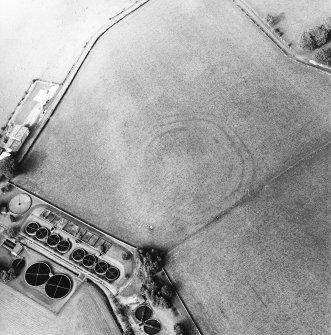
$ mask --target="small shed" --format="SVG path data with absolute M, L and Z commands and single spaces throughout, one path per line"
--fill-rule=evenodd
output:
M 15 126 L 11 127 L 7 134 L 8 140 L 5 145 L 5 149 L 10 149 L 14 152 L 17 152 L 20 148 L 28 136 L 29 134 L 29 130 L 27 127 L 20 125 L 13 125 Z

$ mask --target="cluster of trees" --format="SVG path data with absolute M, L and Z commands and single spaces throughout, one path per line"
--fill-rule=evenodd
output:
M 1 282 L 6 283 L 16 278 L 17 277 L 17 273 L 12 267 L 8 269 L 5 268 L 0 266 L 0 280 Z
M 301 38 L 300 36 L 299 44 L 300 48 L 304 49 L 305 50 L 311 50 L 311 51 L 322 46 L 327 43 L 331 35 L 331 28 L 330 24 L 331 18 L 329 18 L 325 20 L 325 21 L 322 25 L 316 26 L 302 33 Z
M 186 335 L 187 333 L 184 326 L 182 325 L 184 324 L 178 323 L 176 325 L 175 323 L 174 330 L 176 335 Z
M 3 176 L 4 176 L 8 179 L 10 179 L 17 175 L 18 171 L 18 163 L 16 157 L 12 155 L 9 156 L 4 158 L 0 160 L 0 177 Z
M 21 229 L 19 225 L 15 226 L 13 226 L 7 229 L 6 228 L 6 233 L 9 237 L 14 239 L 18 237 L 19 234 Z
M 139 250 L 138 248 L 138 253 L 140 264 L 139 270 L 138 277 L 143 280 L 145 279 L 149 279 L 154 276 L 159 272 L 162 270 L 162 266 L 164 265 L 164 258 L 165 254 L 162 252 L 158 250 L 154 249 L 140 248 Z
M 267 15 L 265 19 L 268 25 L 272 27 L 279 23 L 281 21 L 282 15 L 277 15 L 267 14 Z
M 162 282 L 156 278 L 154 278 L 149 281 L 145 281 L 142 285 L 141 288 L 141 292 L 147 297 L 151 300 L 153 306 L 159 307 L 162 308 L 171 308 L 172 306 L 172 299 L 175 293 L 173 287 L 170 285 Z
M 140 264 L 138 272 L 138 277 L 142 283 L 141 289 L 141 293 L 151 300 L 153 306 L 164 308 L 172 308 L 172 299 L 175 293 L 174 288 L 169 284 L 162 282 L 156 275 L 161 271 L 164 264 L 164 258 L 165 254 L 159 250 L 153 249 L 139 249 L 138 252 Z
M 329 48 L 324 48 L 316 50 L 316 51 L 314 54 L 314 58 L 317 62 L 331 67 L 331 47 L 327 47 Z
M 14 260 L 10 268 L 6 268 L 0 265 L 0 281 L 4 283 L 8 283 L 10 281 L 14 279 L 18 276 L 22 269 L 25 265 L 25 261 L 22 259 L 18 258 Z

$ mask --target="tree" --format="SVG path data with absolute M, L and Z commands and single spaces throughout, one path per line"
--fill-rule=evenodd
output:
M 171 299 L 174 295 L 175 292 L 173 287 L 171 286 L 173 285 L 166 284 L 161 287 L 161 292 L 163 296 L 168 298 Z
M 16 278 L 17 276 L 17 271 L 16 273 L 15 269 L 11 268 L 9 268 L 7 272 L 8 276 L 8 281 L 10 281 Z
M 20 231 L 20 226 L 13 226 L 9 228 L 8 227 L 7 233 L 10 238 L 16 238 L 18 235 Z
M 331 66 L 331 49 L 330 47 L 328 48 L 320 49 L 315 51 L 314 55 L 314 59 L 319 63 L 329 66 Z
M 327 42 L 329 34 L 329 32 L 327 28 L 323 25 L 319 26 L 317 26 L 311 29 L 310 32 L 311 35 L 315 42 L 317 48 L 323 45 Z
M 0 176 L 4 176 L 3 175 L 8 179 L 10 179 L 17 175 L 18 171 L 18 165 L 17 160 L 14 156 L 10 155 L 10 156 L 4 158 L 0 160 Z
M 327 17 L 324 21 L 323 24 L 328 31 L 330 32 L 331 30 L 331 17 Z
M 176 323 L 178 324 L 175 324 L 174 329 L 176 335 L 185 335 L 185 330 L 184 326 L 180 323 Z
M 303 32 L 300 38 L 299 43 L 300 48 L 304 49 L 305 50 L 313 50 L 316 48 L 316 44 L 314 39 L 310 31 L 307 31 Z
M 131 254 L 128 252 L 123 252 L 122 255 L 122 260 L 124 260 L 125 261 L 130 259 L 131 258 Z
M 270 25 L 272 27 L 279 23 L 281 19 L 282 18 L 278 15 L 274 15 L 268 14 L 267 15 L 265 19 L 268 25 Z
M 158 306 L 161 308 L 171 308 L 172 306 L 172 302 L 166 298 L 162 296 L 160 297 L 158 297 Z

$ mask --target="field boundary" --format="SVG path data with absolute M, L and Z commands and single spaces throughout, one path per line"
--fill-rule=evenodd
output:
M 137 0 L 134 4 L 124 9 L 119 13 L 113 17 L 109 18 L 108 22 L 107 22 L 102 26 L 98 30 L 85 44 L 79 56 L 70 69 L 62 83 L 60 83 L 56 94 L 53 98 L 48 107 L 45 113 L 43 118 L 37 126 L 31 139 L 26 141 L 26 145 L 23 145 L 19 153 L 19 162 L 22 162 L 38 138 L 40 134 L 51 117 L 67 91 L 89 54 L 94 47 L 98 41 L 108 30 L 144 5 L 151 0 Z
M 295 61 L 308 67 L 314 68 L 330 75 L 331 75 L 331 68 L 328 67 L 311 60 L 307 60 L 306 58 L 297 55 L 287 44 L 283 42 L 278 38 L 275 35 L 268 25 L 266 24 L 244 0 L 232 0 L 235 5 L 249 18 L 251 22 L 257 26 L 267 38 L 268 38 L 279 48 L 283 55 Z
M 178 289 L 176 289 L 176 286 L 168 273 L 165 269 L 165 267 L 163 267 L 163 271 L 167 279 L 175 289 L 175 293 L 179 300 L 183 306 L 187 314 L 191 320 L 191 321 L 195 326 L 198 331 L 199 334 L 202 335 L 204 335 L 203 334 L 200 328 L 196 322 L 195 321 L 193 317 L 188 308 L 181 297 L 178 291 Z
M 268 179 L 261 185 L 255 190 L 250 193 L 250 190 L 237 202 L 219 214 L 210 221 L 205 225 L 183 240 L 172 248 L 167 251 L 167 254 L 173 253 L 175 250 L 187 241 L 192 239 L 195 236 L 199 234 L 204 230 L 210 226 L 214 224 L 218 224 L 223 217 L 229 214 L 236 208 L 243 205 L 247 202 L 253 200 L 272 184 L 280 178 L 285 175 L 290 171 L 296 168 L 309 159 L 315 156 L 319 152 L 324 150 L 330 146 L 331 142 L 330 140 L 322 143 L 321 145 L 309 152 L 301 158 L 296 161 L 292 164 L 286 167 L 281 171 Z

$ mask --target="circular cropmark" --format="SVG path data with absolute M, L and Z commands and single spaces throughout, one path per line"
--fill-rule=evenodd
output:
M 163 119 L 164 123 L 150 134 L 144 149 L 144 172 L 141 181 L 153 202 L 167 208 L 171 208 L 173 212 L 180 214 L 193 212 L 204 213 L 233 195 L 241 187 L 244 180 L 249 178 L 246 174 L 247 159 L 240 141 L 234 138 L 234 134 L 211 118 L 203 117 L 184 119 L 178 116 Z
M 39 263 L 35 263 L 28 267 L 28 268 L 25 273 L 25 279 L 28 284 L 32 286 L 39 286 L 45 284 L 50 277 L 51 273 L 51 269 L 50 269 L 49 265 L 43 262 L 37 262 Z
M 252 156 L 244 144 L 232 129 L 226 126 L 225 122 L 215 115 L 196 112 L 158 117 L 150 126 L 150 124 L 141 129 L 139 144 L 132 163 L 137 167 L 134 172 L 128 171 L 128 183 L 123 186 L 125 200 L 130 210 L 126 212 L 128 218 L 145 225 L 153 232 L 163 229 L 165 233 L 174 229 L 185 231 L 186 227 L 193 231 L 193 225 L 200 225 L 213 219 L 222 211 L 240 200 L 250 186 L 254 175 L 254 168 Z

